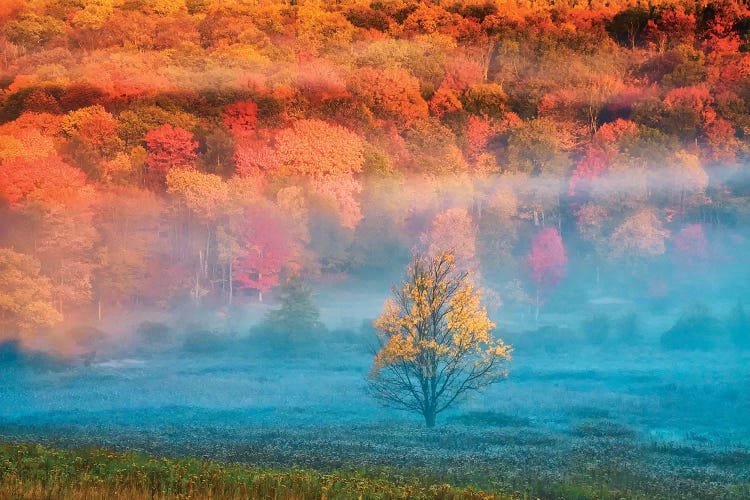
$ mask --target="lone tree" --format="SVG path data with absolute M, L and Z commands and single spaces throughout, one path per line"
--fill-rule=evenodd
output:
M 507 376 L 504 363 L 510 360 L 511 347 L 491 334 L 494 326 L 480 302 L 480 295 L 471 282 L 467 272 L 456 268 L 455 257 L 450 251 L 431 256 L 416 255 L 408 268 L 407 276 L 400 289 L 393 287 L 393 298 L 388 299 L 381 315 L 374 323 L 380 343 L 380 349 L 375 356 L 370 382 L 373 395 L 388 406 L 420 413 L 424 416 L 427 427 L 433 427 L 437 415 L 469 392 L 480 390 Z

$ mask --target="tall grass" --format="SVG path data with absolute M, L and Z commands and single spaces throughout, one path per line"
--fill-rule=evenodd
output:
M 514 498 L 514 496 L 487 493 L 466 488 L 458 488 L 445 484 L 425 484 L 416 479 L 401 478 L 401 481 L 369 477 L 357 472 L 347 472 L 326 474 L 308 470 L 268 470 L 236 465 L 227 465 L 191 458 L 157 458 L 135 453 L 118 453 L 97 449 L 83 449 L 74 451 L 52 450 L 38 445 L 0 444 L 0 499 L 126 499 L 130 500 L 179 498 L 210 499 L 257 498 L 280 499 L 322 499 L 345 498 L 378 499 L 382 498 L 497 499 Z

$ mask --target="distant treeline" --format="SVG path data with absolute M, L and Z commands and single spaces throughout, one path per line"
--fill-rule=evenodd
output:
M 452 249 L 463 266 L 476 269 L 494 305 L 539 303 L 554 297 L 553 289 L 573 275 L 603 293 L 637 283 L 639 295 L 660 298 L 715 274 L 719 268 L 732 269 L 750 249 L 744 230 L 748 219 L 750 132 L 750 12 L 743 2 L 614 2 L 372 1 L 308 2 L 189 0 L 6 0 L 0 6 L 0 336 L 37 349 L 36 334 L 75 316 L 102 317 L 119 308 L 162 307 L 185 302 L 222 307 L 259 299 L 292 275 L 312 280 L 401 269 L 412 250 Z M 728 273 L 729 283 L 747 281 L 739 271 Z M 567 290 L 580 298 L 587 288 L 576 284 Z

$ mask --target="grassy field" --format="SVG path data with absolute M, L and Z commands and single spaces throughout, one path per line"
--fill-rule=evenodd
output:
M 362 499 L 421 498 L 452 499 L 591 499 L 656 498 L 653 494 L 635 489 L 613 489 L 606 479 L 596 484 L 586 479 L 572 477 L 562 481 L 535 485 L 525 491 L 483 491 L 469 487 L 460 487 L 432 481 L 428 478 L 404 473 L 408 469 L 376 468 L 369 470 L 342 470 L 324 473 L 308 469 L 272 469 L 220 463 L 192 458 L 165 458 L 136 453 L 126 453 L 94 448 L 70 450 L 53 449 L 33 444 L 8 443 L 0 445 L 0 499 L 131 499 L 178 498 L 213 499 L 236 498 L 313 499 L 352 498 Z M 732 498 L 749 498 L 750 489 L 737 489 Z M 689 492 L 674 491 L 667 498 L 689 498 Z
M 54 450 L 37 445 L 19 444 L 0 444 L 0 498 L 62 498 L 69 499 L 122 498 L 126 499 L 159 498 L 270 498 L 279 499 L 336 498 L 429 498 L 462 499 L 513 498 L 518 496 L 488 493 L 442 484 L 428 484 L 415 478 L 366 476 L 356 471 L 323 474 L 309 470 L 274 470 L 211 462 L 190 458 L 158 458 L 136 453 L 117 453 L 100 449 L 81 449 L 72 451 Z
M 589 345 L 556 331 L 540 331 L 511 339 L 517 350 L 509 379 L 441 416 L 436 429 L 426 429 L 419 417 L 378 407 L 364 389 L 371 360 L 353 337 L 336 334 L 316 351 L 303 356 L 253 351 L 247 337 L 201 350 L 174 347 L 98 357 L 89 363 L 60 363 L 21 357 L 0 365 L 7 384 L 0 385 L 0 444 L 0 493 L 0 498 L 461 498 L 620 499 L 750 499 L 750 354 L 724 350 L 676 353 L 659 348 L 658 333 L 672 322 L 666 321 L 634 343 Z

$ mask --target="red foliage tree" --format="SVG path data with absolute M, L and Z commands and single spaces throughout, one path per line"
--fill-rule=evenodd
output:
M 704 35 L 704 39 L 702 44 L 705 51 L 719 53 L 736 53 L 742 44 L 742 42 L 735 28 L 737 24 L 743 17 L 747 15 L 747 10 L 742 6 L 743 2 L 739 2 L 731 0 L 718 0 L 710 3 L 710 8 L 704 9 L 704 15 L 707 19 L 707 29 Z
M 501 120 L 494 120 L 485 115 L 482 116 L 474 115 L 469 116 L 466 132 L 466 141 L 468 149 L 468 156 L 471 161 L 475 161 L 480 154 L 484 152 L 492 137 L 510 128 L 521 124 L 521 119 L 514 113 L 508 111 Z
M 267 181 L 268 174 L 274 171 L 279 165 L 278 157 L 275 150 L 267 144 L 264 140 L 245 137 L 237 141 L 235 148 L 234 158 L 235 166 L 235 173 L 239 176 L 246 179 L 252 179 L 257 182 L 259 187 L 263 188 Z
M 223 118 L 225 126 L 230 130 L 235 137 L 241 137 L 254 134 L 257 128 L 258 112 L 258 106 L 252 101 L 248 100 L 238 102 L 231 105 L 225 109 Z
M 693 140 L 700 131 L 716 119 L 716 113 L 712 106 L 714 99 L 707 88 L 699 86 L 691 86 L 674 89 L 667 93 L 663 102 L 669 114 L 668 127 L 675 133 L 684 139 Z
M 715 162 L 720 162 L 724 164 L 735 164 L 737 152 L 741 149 L 741 142 L 736 136 L 735 128 L 729 121 L 722 119 L 717 119 L 706 127 L 704 132 L 705 136 L 705 141 L 709 148 L 709 159 Z
M 446 114 L 462 110 L 462 103 L 456 95 L 454 91 L 445 86 L 441 86 L 435 93 L 429 103 L 429 108 L 432 114 L 439 117 L 442 117 Z
M 197 155 L 198 144 L 192 133 L 184 129 L 166 124 L 158 128 L 149 131 L 145 138 L 148 149 L 148 156 L 146 162 L 148 180 L 152 187 L 163 187 L 167 172 L 173 168 L 194 168 Z
M 645 36 L 648 43 L 656 48 L 660 51 L 682 44 L 689 45 L 693 45 L 695 37 L 696 25 L 695 15 L 686 13 L 681 6 L 672 6 L 674 7 L 664 9 L 655 20 L 648 20 L 645 30 Z

